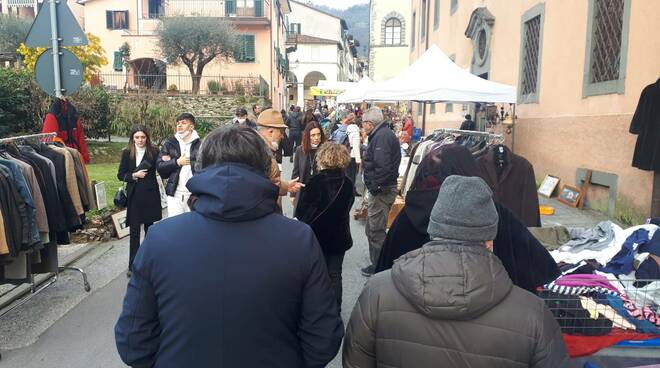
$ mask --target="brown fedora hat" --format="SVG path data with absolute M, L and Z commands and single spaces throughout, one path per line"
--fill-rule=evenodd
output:
M 283 119 L 280 112 L 272 109 L 268 109 L 263 111 L 262 111 L 257 120 L 257 124 L 262 127 L 279 128 L 288 128 L 284 123 Z

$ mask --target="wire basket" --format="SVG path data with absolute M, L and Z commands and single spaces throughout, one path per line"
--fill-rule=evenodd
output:
M 561 328 L 562 333 L 574 335 L 597 336 L 636 332 L 653 335 L 660 335 L 660 280 L 628 280 L 608 279 L 607 282 L 591 283 L 581 285 L 577 282 L 568 283 L 557 281 L 544 286 L 538 293 L 554 316 Z

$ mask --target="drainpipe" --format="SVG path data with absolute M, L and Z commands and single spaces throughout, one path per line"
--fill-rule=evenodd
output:
M 270 6 L 269 12 L 270 10 L 270 29 L 269 33 L 270 37 L 270 61 L 269 65 L 270 69 L 270 89 L 269 94 L 271 94 L 271 106 L 273 103 L 275 98 L 274 93 L 272 90 L 274 86 L 273 81 L 273 64 L 274 66 L 273 52 L 274 48 L 273 43 L 273 10 L 272 5 L 268 5 Z M 267 3 L 264 1 L 261 6 L 263 6 Z

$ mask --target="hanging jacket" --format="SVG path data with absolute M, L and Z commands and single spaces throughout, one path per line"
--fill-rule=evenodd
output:
M 64 218 L 68 231 L 74 231 L 81 226 L 81 221 L 73 204 L 73 200 L 67 188 L 66 178 L 67 179 L 65 159 L 64 154 L 58 152 L 50 146 L 44 144 L 40 144 L 38 153 L 51 160 L 54 165 L 56 172 L 56 183 L 60 205 L 64 212 L 65 217 Z
M 57 133 L 57 138 L 67 146 L 76 149 L 81 153 L 86 164 L 90 162 L 89 152 L 84 133 L 79 117 L 75 108 L 70 103 L 60 99 L 56 99 L 51 106 L 49 111 L 44 118 L 44 125 L 42 129 L 43 134 L 52 132 Z
M 30 238 L 30 228 L 27 207 L 19 193 L 8 170 L 4 168 L 0 168 L 0 209 L 3 213 L 3 217 L 9 251 L 11 256 L 15 257 L 23 248 L 23 239 Z
M 506 208 L 496 202 L 496 209 L 498 213 L 498 232 L 494 242 L 493 252 L 499 258 L 513 283 L 517 286 L 534 293 L 536 288 L 554 280 L 560 275 L 560 271 L 548 251 L 536 240 L 522 223 Z M 411 251 L 419 248 L 430 240 L 427 230 L 430 214 L 438 194 L 438 188 L 429 190 L 412 190 L 408 192 L 405 205 L 390 227 L 383 245 L 376 268 L 376 273 L 390 269 L 397 258 Z
M 487 153 L 477 159 L 477 164 L 482 171 L 482 175 L 493 191 L 493 199 L 511 211 L 526 227 L 540 227 L 541 223 L 537 190 L 533 166 L 524 157 L 514 154 L 507 146 L 503 146 L 507 161 L 499 176 L 495 156 L 496 147 L 491 147 Z
M 391 270 L 372 276 L 358 299 L 347 328 L 343 351 L 344 368 L 372 367 L 387 368 L 426 368 L 442 366 L 457 368 L 531 367 L 536 368 L 559 368 L 568 366 L 568 356 L 558 324 L 541 299 L 532 294 L 513 285 L 499 259 L 482 245 L 465 243 L 461 244 L 437 240 L 400 258 Z
M 630 129 L 630 133 L 638 135 L 633 158 L 632 166 L 643 170 L 656 171 L 660 171 L 660 136 L 660 96 L 660 78 L 656 82 L 645 87 L 642 92 L 635 112 L 632 119 Z
M 168 179 L 165 188 L 167 196 L 174 196 L 178 185 L 181 168 L 177 163 L 176 160 L 181 157 L 181 149 L 180 144 L 176 137 L 171 137 L 163 142 L 156 164 L 158 173 L 160 174 L 161 178 Z M 196 166 L 198 151 L 201 145 L 201 141 L 198 136 L 192 140 L 190 151 L 191 164 L 190 164 L 193 174 L 196 172 Z M 170 160 L 165 162 L 162 158 L 164 156 L 170 156 Z
M 122 312 L 114 330 L 119 354 L 126 364 L 135 367 L 279 367 L 283 368 L 324 367 L 335 357 L 343 336 L 343 328 L 321 250 L 310 227 L 274 212 L 278 189 L 263 173 L 242 164 L 222 164 L 206 168 L 189 180 L 188 187 L 197 200 L 193 203 L 191 212 L 163 220 L 150 228 L 134 262 Z

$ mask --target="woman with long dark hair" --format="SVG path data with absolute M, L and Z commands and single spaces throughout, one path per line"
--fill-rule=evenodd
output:
M 315 159 L 319 170 L 317 174 L 310 178 L 308 184 L 301 191 L 295 214 L 297 219 L 310 225 L 316 236 L 324 255 L 332 286 L 335 292 L 339 308 L 341 309 L 342 295 L 342 267 L 345 252 L 352 247 L 353 243 L 350 230 L 350 210 L 354 202 L 353 183 L 346 175 L 346 169 L 351 159 L 348 151 L 345 146 L 335 143 L 329 142 L 322 145 L 319 149 Z
M 144 125 L 137 124 L 133 126 L 131 132 L 127 148 L 123 150 L 120 164 L 117 175 L 118 179 L 127 183 L 127 214 L 126 223 L 130 228 L 130 244 L 128 276 L 130 277 L 132 270 L 132 264 L 140 244 L 141 225 L 144 225 L 145 235 L 152 224 L 162 218 L 162 211 L 159 190 L 156 175 L 156 162 L 158 151 L 152 144 L 148 130 Z
M 302 136 L 302 143 L 296 150 L 294 156 L 292 175 L 291 178 L 299 178 L 299 183 L 306 184 L 312 176 L 318 172 L 315 162 L 315 158 L 318 147 L 326 141 L 326 138 L 322 129 L 319 123 L 315 121 L 311 121 L 306 127 Z M 299 198 L 299 193 L 290 195 L 293 197 Z
M 422 160 L 406 197 L 406 202 L 403 208 L 392 224 L 387 234 L 375 271 L 380 272 L 391 268 L 396 259 L 405 254 L 420 247 L 430 241 L 427 229 L 431 212 L 437 198 L 440 187 L 446 178 L 452 175 L 483 177 L 469 149 L 459 144 L 448 144 L 433 149 Z M 494 241 L 493 251 L 500 259 L 515 285 L 532 292 L 539 286 L 556 279 L 559 274 L 558 267 L 548 252 L 518 219 L 508 209 L 495 202 L 499 218 L 497 235 Z

